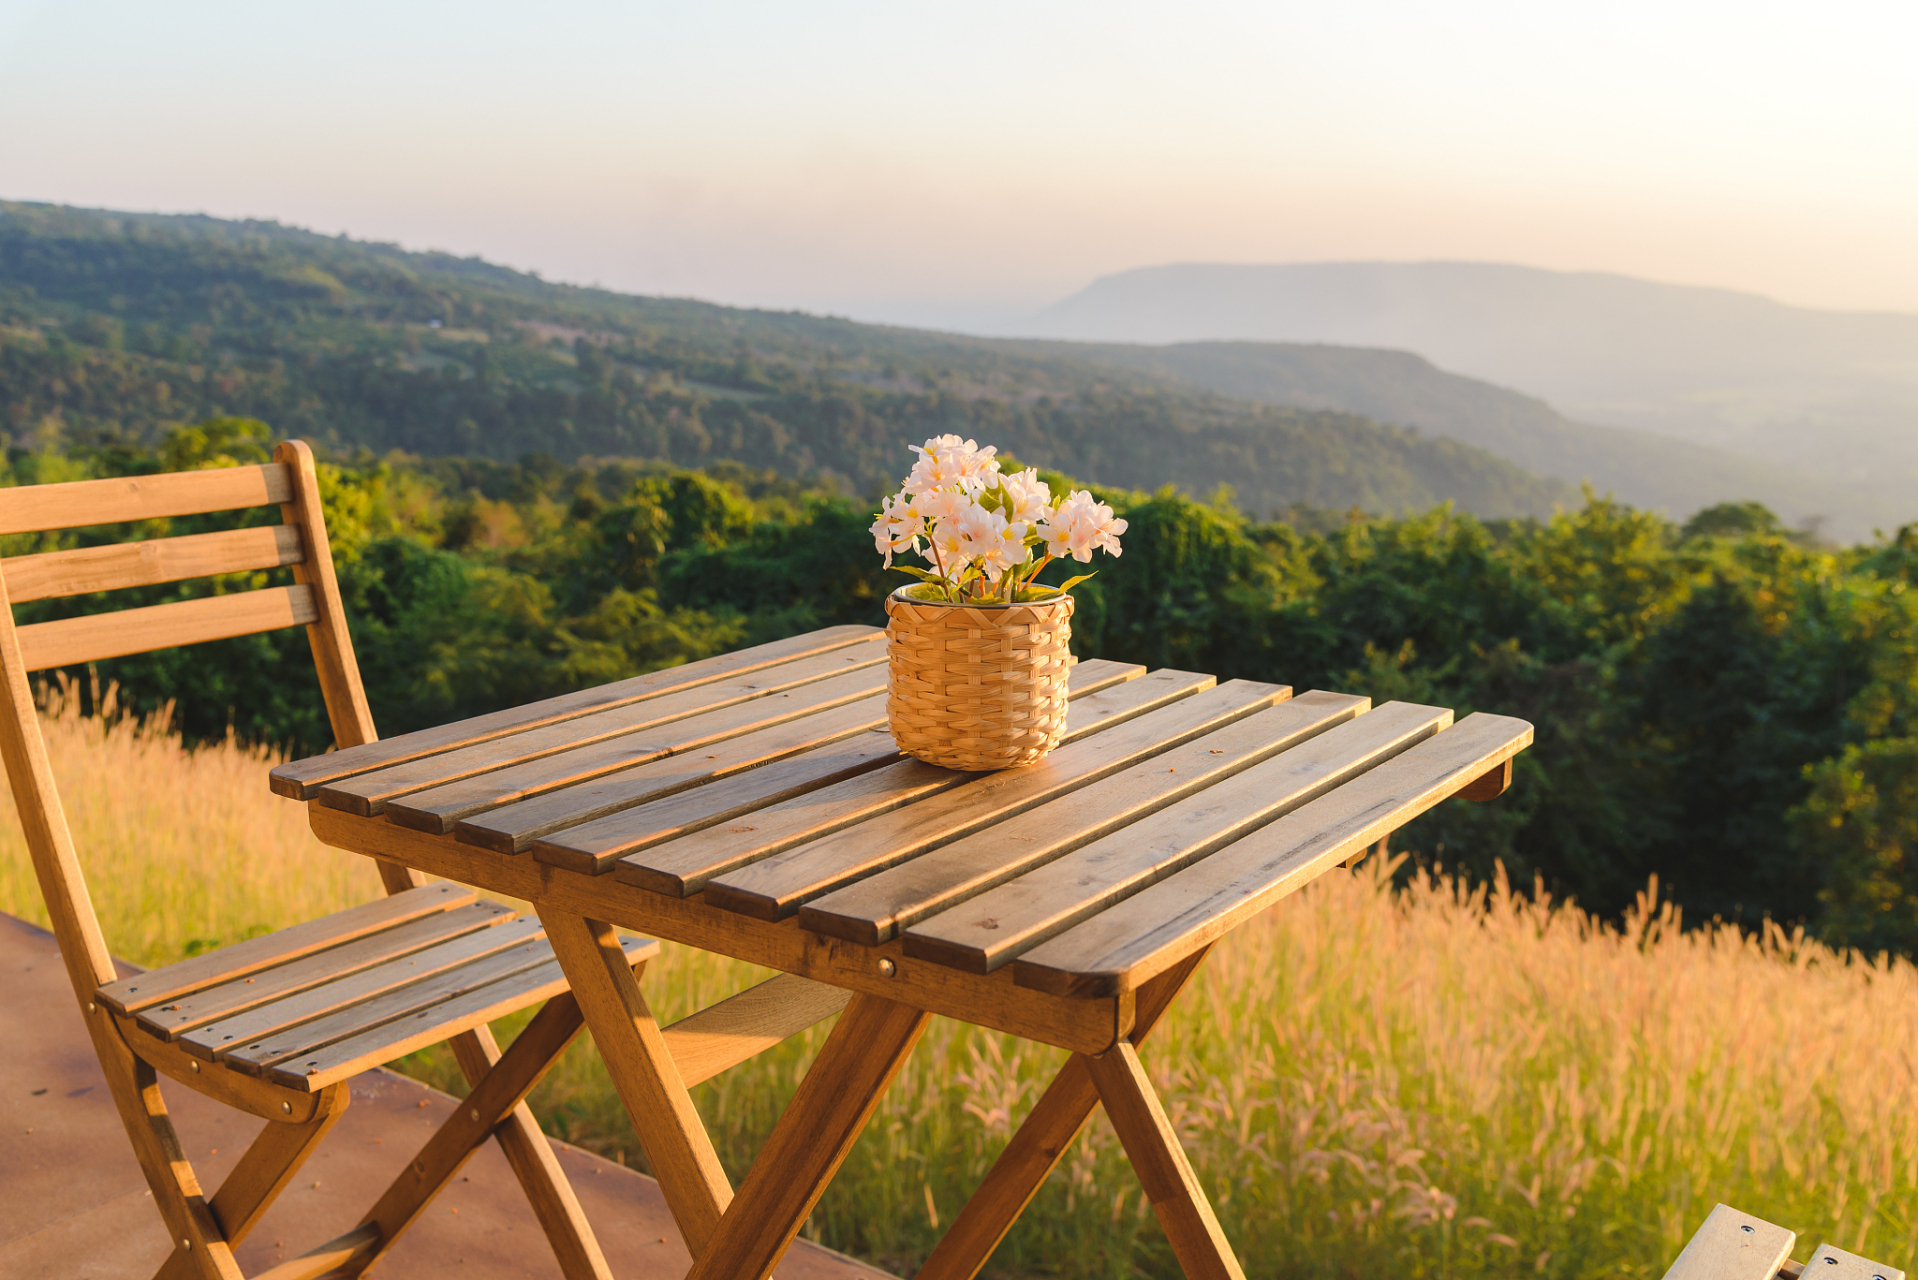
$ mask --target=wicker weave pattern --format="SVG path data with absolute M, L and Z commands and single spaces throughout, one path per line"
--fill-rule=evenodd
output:
M 929 763 L 958 770 L 983 771 L 1033 763 L 1058 744 L 1066 721 L 1068 672 L 1074 660 L 1068 650 L 1072 597 L 1036 604 L 979 608 L 915 601 L 896 592 L 887 599 L 889 668 L 887 708 L 892 734 L 902 750 Z

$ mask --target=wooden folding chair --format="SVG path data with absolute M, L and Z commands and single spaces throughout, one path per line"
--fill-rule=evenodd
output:
M 289 441 L 264 465 L 0 490 L 0 534 L 95 526 L 278 504 L 282 524 L 23 556 L 0 561 L 0 748 L 62 955 L 117 1107 L 175 1247 L 159 1276 L 240 1278 L 233 1251 L 348 1105 L 350 1075 L 447 1040 L 473 1091 L 355 1228 L 255 1280 L 358 1274 L 374 1263 L 488 1136 L 498 1138 L 569 1278 L 610 1274 L 579 1204 L 523 1099 L 581 1028 L 583 1019 L 538 925 L 450 883 L 427 884 L 405 865 L 378 860 L 386 898 L 117 981 L 55 785 L 27 677 L 37 670 L 305 624 L 337 745 L 347 748 L 376 738 L 343 614 L 309 449 Z M 179 1144 L 157 1085 L 159 1075 L 269 1122 L 216 1193 L 205 1196 Z M 291 565 L 296 584 L 16 627 L 13 603 Z M 489 1032 L 489 1021 L 543 1000 L 545 1004 L 503 1055 Z M 641 968 L 658 944 L 623 942 L 624 962 Z

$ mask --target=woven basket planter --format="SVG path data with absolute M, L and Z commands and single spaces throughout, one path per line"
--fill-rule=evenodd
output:
M 892 733 L 901 750 L 931 764 L 959 770 L 986 771 L 1028 764 L 1039 759 L 1059 743 L 1066 723 L 1068 673 L 1073 661 L 1068 648 L 1073 599 L 1069 596 L 1034 604 L 987 606 L 954 605 L 909 599 L 902 589 L 886 599 L 889 666 L 887 710 Z

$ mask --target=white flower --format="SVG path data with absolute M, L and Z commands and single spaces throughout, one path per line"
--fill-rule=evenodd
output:
M 933 563 L 948 582 L 957 583 L 970 558 L 965 548 L 965 541 L 956 520 L 946 519 L 934 526 L 929 537 L 930 547 L 924 556 Z
M 1129 522 L 1115 517 L 1110 506 L 1095 501 L 1086 490 L 1071 492 L 1050 519 L 1039 527 L 1038 532 L 1046 545 L 1047 554 L 1059 558 L 1069 555 L 1080 563 L 1089 563 L 1093 550 L 1105 550 L 1116 557 L 1122 554 L 1118 537 L 1126 531 Z
M 902 494 L 883 499 L 881 512 L 870 528 L 875 540 L 875 548 L 884 554 L 884 567 L 891 568 L 893 552 L 907 549 L 918 551 L 920 538 L 925 533 L 925 521 L 912 507 L 909 501 Z
M 975 502 L 962 509 L 952 523 L 959 533 L 961 548 L 968 561 L 977 563 L 990 581 L 997 582 L 1006 570 L 1025 561 L 1029 553 L 1025 540 L 1028 527 L 1022 522 L 1010 521 L 1000 512 L 986 510 Z
M 910 501 L 911 508 L 917 518 L 926 526 L 933 522 L 951 519 L 960 508 L 970 504 L 966 495 L 955 488 L 934 488 L 924 490 L 914 495 Z
M 920 456 L 906 482 L 905 491 L 916 496 L 928 490 L 956 485 L 984 476 L 997 474 L 996 447 L 989 446 L 982 450 L 975 441 L 948 434 L 928 439 L 924 445 L 912 447 Z
M 1050 518 L 1053 514 L 1049 486 L 1038 478 L 1037 468 L 1028 468 L 1021 472 L 1001 475 L 999 481 L 1009 500 L 1008 518 L 1013 521 L 1033 525 Z

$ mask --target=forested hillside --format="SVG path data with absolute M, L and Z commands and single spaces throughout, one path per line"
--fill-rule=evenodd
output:
M 1124 555 L 1079 589 L 1073 643 L 1080 654 L 1525 716 L 1539 730 L 1510 794 L 1494 805 L 1448 804 L 1395 837 L 1395 847 L 1483 878 L 1501 860 L 1513 876 L 1612 915 L 1627 909 L 1653 873 L 1694 918 L 1801 923 L 1838 945 L 1918 950 L 1918 526 L 1843 553 L 1807 545 L 1754 505 L 1711 508 L 1682 526 L 1600 500 L 1543 521 L 1484 522 L 1443 506 L 1406 519 L 1331 515 L 1268 524 L 1177 494 L 1101 490 L 1130 522 Z M 385 733 L 420 727 L 831 623 L 881 621 L 880 597 L 905 578 L 879 569 L 864 503 L 735 464 L 696 473 L 662 464 L 448 459 L 327 464 L 321 476 L 340 575 L 372 703 Z M 187 733 L 322 748 L 327 734 L 302 635 L 288 632 L 101 664 L 97 675 L 142 709 L 174 700 Z M 224 419 L 170 432 L 159 447 L 13 451 L 0 482 L 22 483 L 228 463 L 261 457 L 272 433 L 261 423 Z M 192 590 L 167 586 L 77 602 L 87 610 L 158 602 Z M 84 530 L 51 540 L 0 538 L 0 556 L 96 538 Z M 204 519 L 154 524 L 144 537 L 211 528 Z M 22 621 L 51 616 L 49 603 L 21 606 Z
M 949 430 L 992 440 L 1023 458 L 1119 487 L 1174 485 L 1201 497 L 1230 484 L 1243 508 L 1261 516 L 1290 505 L 1396 513 L 1448 500 L 1484 515 L 1547 514 L 1577 492 L 1478 449 L 1344 413 L 1254 405 L 1184 382 L 1029 346 L 562 286 L 481 262 L 315 235 L 275 224 L 119 214 L 0 202 L 0 421 L 18 444 L 153 444 L 168 425 L 224 414 L 250 415 L 334 449 L 513 459 L 537 451 L 570 463 L 582 457 L 647 459 L 691 467 L 732 459 L 866 497 L 894 478 L 901 445 Z

